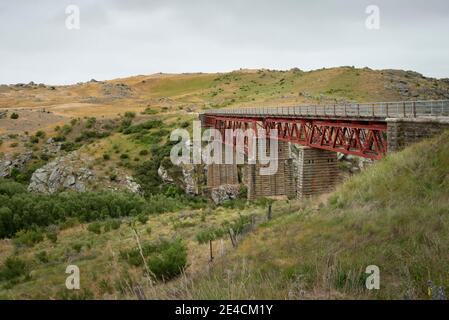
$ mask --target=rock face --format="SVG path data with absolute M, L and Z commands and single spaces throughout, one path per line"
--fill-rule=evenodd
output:
M 61 191 L 69 190 L 77 192 L 82 192 L 94 189 L 97 186 L 101 185 L 103 189 L 109 189 L 114 191 L 127 190 L 137 194 L 142 192 L 141 186 L 131 177 L 122 173 L 119 174 L 112 180 L 106 177 L 99 177 L 94 170 L 88 168 L 93 161 L 91 158 L 81 156 L 75 151 L 65 156 L 57 158 L 34 172 L 31 178 L 28 190 L 32 192 L 47 193 L 53 193 Z
M 355 174 L 360 172 L 361 170 L 374 164 L 374 161 L 366 158 L 349 155 L 338 153 L 338 160 L 341 164 L 341 169 L 345 170 L 352 174 Z
M 227 201 L 232 200 L 237 198 L 240 190 L 240 186 L 238 185 L 222 185 L 218 187 L 211 190 L 211 197 L 215 204 L 221 204 Z
M 174 181 L 172 177 L 171 177 L 166 169 L 161 165 L 158 169 L 158 174 L 160 178 L 161 178 L 164 183 L 172 183 Z
M 15 158 L 14 158 L 10 155 L 6 156 L 4 159 L 0 159 L 0 178 L 4 178 L 10 176 L 13 169 L 20 169 L 27 163 L 32 160 L 33 155 L 31 151 L 29 151 L 21 154 Z
M 181 170 L 182 176 L 176 179 L 173 177 L 165 167 L 161 165 L 158 169 L 158 174 L 164 183 L 174 184 L 179 183 L 183 188 L 186 194 L 195 195 L 199 195 L 199 183 L 197 177 L 197 168 L 193 165 L 187 165 L 185 164 L 178 167 L 177 166 L 177 170 Z
M 198 188 L 195 177 L 195 170 L 194 166 L 190 165 L 186 165 L 182 167 L 182 169 L 183 179 L 185 192 L 188 194 L 194 195 L 198 194 Z
M 84 167 L 77 168 L 79 158 L 78 153 L 74 152 L 66 156 L 60 157 L 50 162 L 42 168 L 36 170 L 33 174 L 31 178 L 28 190 L 32 192 L 49 193 L 53 193 L 65 190 L 70 190 L 80 192 L 86 191 L 86 185 L 90 182 L 96 179 L 94 172 Z
M 103 84 L 102 90 L 104 95 L 110 96 L 114 98 L 121 98 L 130 96 L 132 93 L 132 89 L 128 85 L 121 83 L 112 84 L 110 83 L 105 83 L 107 84 Z

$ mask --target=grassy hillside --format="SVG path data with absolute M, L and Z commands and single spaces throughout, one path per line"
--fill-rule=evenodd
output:
M 162 209 L 161 213 L 141 214 L 127 217 L 118 215 L 87 223 L 85 218 L 78 214 L 42 229 L 33 229 L 21 233 L 12 240 L 4 239 L 0 241 L 0 299 L 86 299 L 90 298 L 105 299 L 134 298 L 134 287 L 148 285 L 145 267 L 137 250 L 139 242 L 144 249 L 159 245 L 163 241 L 171 242 L 180 239 L 186 251 L 186 260 L 185 277 L 204 272 L 209 265 L 209 245 L 197 242 L 197 236 L 200 232 L 225 225 L 231 225 L 243 217 L 260 217 L 266 214 L 263 202 L 249 203 L 241 202 L 222 207 L 201 206 L 197 207 L 191 204 L 180 203 L 179 200 L 156 197 L 148 205 L 152 208 Z M 65 289 L 66 266 L 76 264 L 80 269 L 81 291 L 71 292 Z M 166 284 L 160 280 L 151 291 L 163 298 L 168 285 L 179 284 L 183 276 Z M 277 215 L 300 207 L 280 201 L 274 205 L 274 210 Z M 218 257 L 221 251 L 231 251 L 231 243 L 225 240 L 222 245 L 219 240 L 214 242 L 214 255 Z M 169 256 L 164 262 L 174 263 L 180 251 L 176 248 L 171 248 L 176 257 Z M 145 256 L 149 265 L 159 261 L 149 256 L 145 249 Z M 4 220 L 5 209 L 0 206 L 0 226 Z M 6 189 L 3 185 L 0 191 L 10 190 L 16 192 L 12 187 Z M 26 196 L 22 192 L 20 202 L 25 202 Z M 48 204 L 48 200 L 36 206 L 40 207 Z M 100 203 L 91 206 L 101 207 Z M 15 194 L 15 203 L 19 200 Z
M 296 69 L 287 71 L 265 70 L 242 70 L 226 73 L 204 74 L 157 74 L 149 76 L 138 76 L 108 81 L 92 81 L 69 86 L 57 86 L 53 87 L 34 85 L 4 86 L 0 87 L 0 108 L 33 107 L 45 107 L 57 113 L 70 116 L 93 115 L 109 115 L 127 111 L 140 111 L 147 106 L 159 110 L 166 106 L 171 112 L 189 109 L 195 111 L 204 108 L 251 104 L 267 104 L 278 105 L 343 101 L 375 101 L 421 99 L 436 99 L 448 97 L 449 85 L 447 81 L 428 78 L 416 73 L 397 70 L 373 70 L 368 68 L 358 69 L 350 67 L 323 69 L 306 72 Z
M 49 86 L 42 84 L 34 84 L 0 85 L 0 109 L 9 109 L 9 115 L 0 120 L 0 158 L 4 155 L 22 153 L 30 149 L 29 137 L 39 131 L 44 131 L 47 137 L 53 137 L 58 134 L 55 129 L 86 118 L 96 118 L 101 125 L 114 120 L 126 113 L 133 112 L 137 115 L 133 122 L 139 122 L 155 119 L 162 121 L 166 130 L 170 130 L 196 118 L 198 112 L 205 109 L 226 107 L 267 105 L 278 106 L 311 103 L 316 104 L 355 101 L 390 101 L 418 99 L 449 99 L 449 82 L 444 79 L 427 78 L 415 72 L 396 70 L 374 70 L 367 68 L 340 67 L 306 72 L 296 69 L 282 71 L 261 69 L 257 70 L 241 70 L 225 73 L 156 74 L 147 76 L 143 75 L 107 81 L 92 81 L 64 86 Z M 102 150 L 107 153 L 114 154 L 114 145 L 124 145 L 124 152 L 131 154 L 128 150 L 140 150 L 147 144 L 120 133 L 113 136 L 111 131 L 111 139 L 98 141 Z M 140 165 L 151 157 L 151 151 L 148 157 L 132 154 L 131 165 Z M 83 128 L 73 128 L 72 137 L 76 139 Z M 124 162 L 113 159 L 107 165 L 113 164 L 122 166 Z M 19 115 L 18 120 L 9 119 L 13 111 Z M 93 156 L 102 158 L 97 151 Z M 39 146 L 35 144 L 31 147 L 37 150 Z M 68 135 L 67 142 L 73 142 Z M 85 146 L 89 141 L 81 141 Z
M 346 182 L 334 195 L 311 201 L 277 201 L 273 206 L 274 220 L 264 223 L 234 250 L 225 230 L 231 225 L 265 220 L 266 202 L 252 203 L 239 200 L 217 207 L 201 198 L 183 195 L 178 180 L 172 185 L 162 183 L 157 172 L 161 163 L 176 180 L 179 170 L 165 165 L 170 148 L 169 135 L 174 128 L 188 128 L 201 110 L 222 107 L 358 101 L 372 101 L 449 98 L 449 81 L 427 78 L 413 72 L 342 67 L 309 71 L 242 70 L 216 74 L 160 74 L 103 81 L 92 81 L 69 86 L 24 85 L 0 86 L 0 108 L 9 110 L 8 116 L 0 120 L 0 159 L 31 152 L 31 159 L 22 169 L 15 168 L 8 180 L 0 180 L 0 230 L 11 239 L 0 239 L 0 298 L 133 298 L 134 286 L 148 286 L 147 263 L 151 270 L 170 270 L 158 275 L 173 277 L 183 270 L 186 275 L 168 282 L 160 281 L 146 291 L 147 298 L 381 298 L 426 298 L 428 280 L 447 288 L 449 275 L 445 268 L 447 262 L 449 134 L 410 148 L 401 153 L 387 157 L 372 168 Z M 128 194 L 102 194 L 105 185 L 96 185 L 91 194 L 76 196 L 66 194 L 50 196 L 32 195 L 25 190 L 32 172 L 57 156 L 75 150 L 93 160 L 87 165 L 111 184 L 120 172 L 134 176 L 142 186 L 146 196 L 137 202 Z M 70 264 L 80 265 L 83 291 L 72 294 L 65 290 L 65 267 Z M 365 266 L 377 264 L 381 270 L 381 291 L 369 292 L 363 288 Z M 208 263 L 209 246 L 200 240 L 212 235 L 217 238 L 214 245 L 215 263 Z M 61 142 L 61 150 L 56 155 L 46 151 L 48 137 Z M 140 240 L 146 257 L 141 259 L 137 249 Z M 78 205 L 75 210 L 66 209 L 69 200 Z M 11 112 L 17 113 L 18 119 L 10 119 Z
M 182 297 L 200 299 L 266 299 L 304 299 L 329 298 L 334 299 L 361 298 L 428 299 L 428 280 L 434 285 L 449 288 L 449 169 L 449 132 L 437 138 L 415 145 L 397 154 L 391 155 L 363 173 L 348 180 L 334 193 L 327 198 L 310 203 L 300 210 L 265 224 L 250 236 L 230 255 L 216 264 L 209 276 L 198 278 L 185 284 Z M 369 265 L 377 265 L 380 269 L 380 290 L 368 291 L 365 287 L 365 268 Z

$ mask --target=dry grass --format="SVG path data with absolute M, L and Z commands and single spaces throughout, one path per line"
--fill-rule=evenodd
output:
M 388 157 L 373 167 L 347 181 L 327 200 L 319 200 L 303 209 L 267 223 L 244 241 L 223 263 L 217 263 L 209 274 L 192 279 L 185 285 L 180 298 L 206 299 L 380 299 L 427 299 L 427 281 L 447 289 L 449 285 L 449 273 L 447 269 L 449 262 L 449 174 L 449 132 L 429 142 L 423 142 L 400 153 Z M 365 287 L 365 267 L 373 264 L 379 266 L 381 273 L 381 290 L 368 291 Z
M 75 264 L 79 266 L 81 273 L 81 287 L 93 293 L 94 297 L 104 299 L 135 298 L 126 283 L 134 285 L 148 283 L 141 268 L 132 267 L 118 257 L 121 250 L 137 247 L 132 229 L 125 220 L 118 230 L 114 230 L 98 235 L 88 231 L 85 224 L 80 224 L 60 232 L 58 236 L 58 241 L 54 244 L 47 240 L 37 244 L 30 248 L 17 248 L 11 241 L 1 240 L 0 245 L 0 263 L 13 253 L 28 262 L 31 267 L 30 278 L 10 288 L 0 288 L 0 297 L 10 299 L 24 298 L 29 299 L 41 298 L 46 299 L 54 299 L 61 298 L 61 292 L 64 292 L 66 275 L 65 268 L 70 264 Z M 150 216 L 148 222 L 144 225 L 137 223 L 136 228 L 142 242 L 149 241 L 155 241 L 162 238 L 182 237 L 188 248 L 188 267 L 184 276 L 190 279 L 193 274 L 203 274 L 209 267 L 209 249 L 207 245 L 199 245 L 196 239 L 196 235 L 200 230 L 213 226 L 219 226 L 225 221 L 232 221 L 238 218 L 239 214 L 245 215 L 254 214 L 261 217 L 265 215 L 265 209 L 249 205 L 239 211 L 220 207 L 214 210 L 184 210 L 179 212 Z M 158 293 L 160 298 L 164 297 L 163 291 L 169 292 L 186 280 L 181 277 L 167 284 L 161 283 L 156 285 L 157 290 L 149 290 L 148 295 Z M 230 252 L 232 245 L 226 237 L 223 241 L 217 240 L 214 245 L 214 255 L 218 258 L 222 252 Z M 292 205 L 284 202 L 278 202 L 273 209 L 281 214 Z M 49 258 L 49 263 L 39 262 L 36 258 L 36 253 L 46 251 Z M 112 288 L 111 292 L 104 292 L 104 282 L 108 283 Z M 79 252 L 73 248 L 77 244 L 83 246 Z M 151 232 L 146 232 L 150 226 Z

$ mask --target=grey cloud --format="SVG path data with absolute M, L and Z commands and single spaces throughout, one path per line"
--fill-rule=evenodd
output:
M 92 78 L 105 79 L 131 75 L 160 72 L 226 71 L 243 67 L 263 67 L 283 69 L 294 67 L 309 69 L 342 65 L 368 66 L 374 68 L 397 68 L 412 69 L 430 76 L 449 77 L 449 44 L 446 39 L 449 29 L 449 2 L 444 0 L 413 1 L 399 0 L 395 1 L 347 0 L 300 1 L 286 0 L 271 1 L 203 0 L 179 1 L 107 0 L 43 0 L 37 1 L 0 2 L 0 83 L 36 81 L 51 83 L 72 83 Z M 71 32 L 65 28 L 65 7 L 69 4 L 78 4 L 81 10 L 81 30 Z M 379 5 L 381 15 L 381 30 L 370 31 L 365 28 L 365 7 L 371 4 Z

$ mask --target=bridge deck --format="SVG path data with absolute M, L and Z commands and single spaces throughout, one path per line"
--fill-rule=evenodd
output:
M 208 110 L 203 113 L 207 115 L 247 118 L 245 117 L 265 118 L 269 117 L 302 118 L 336 118 L 364 120 L 384 120 L 388 118 L 404 118 L 427 117 L 449 117 L 449 100 L 431 100 L 427 101 L 416 101 L 382 102 L 353 104 L 313 105 L 278 107 L 233 108 L 223 109 Z

